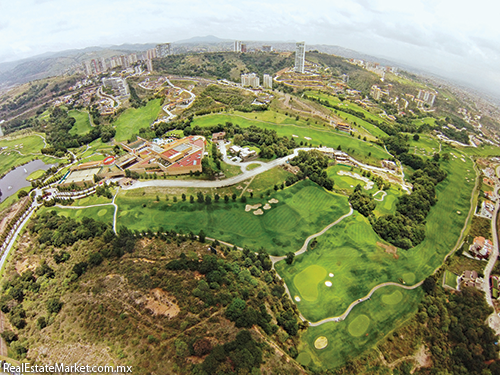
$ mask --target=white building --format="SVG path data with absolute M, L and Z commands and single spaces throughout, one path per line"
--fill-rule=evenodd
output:
M 241 41 L 234 41 L 234 52 L 239 52 L 241 53 L 242 51 L 242 47 L 241 49 L 242 43 Z
M 430 105 L 430 106 L 434 105 L 434 102 L 436 98 L 436 94 L 428 91 L 419 89 L 418 92 L 417 99 L 421 100 L 426 103 Z
M 273 79 L 271 75 L 265 74 L 263 76 L 263 84 L 264 88 L 272 89 L 272 87 Z
M 295 65 L 294 71 L 298 73 L 304 73 L 305 71 L 305 42 L 299 42 L 297 43 L 296 44 Z
M 258 88 L 260 84 L 260 80 L 256 73 L 249 73 L 247 74 L 242 74 L 241 77 L 241 84 L 243 87 L 247 87 Z

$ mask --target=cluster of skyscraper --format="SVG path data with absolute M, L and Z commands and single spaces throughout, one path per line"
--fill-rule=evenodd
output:
M 115 56 L 108 58 L 93 59 L 88 61 L 83 62 L 83 69 L 85 74 L 89 76 L 103 73 L 110 69 L 113 69 L 119 67 L 126 69 L 138 62 L 145 62 L 149 70 L 152 71 L 152 59 L 165 57 L 171 54 L 171 47 L 170 43 L 165 43 L 163 44 L 159 44 L 154 48 L 150 49 L 139 55 L 135 53 L 127 55 Z

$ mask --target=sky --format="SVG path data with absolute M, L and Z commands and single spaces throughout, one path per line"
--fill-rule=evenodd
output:
M 197 0 L 183 1 L 153 0 L 15 0 L 0 0 L 0 62 L 13 61 L 47 52 L 114 44 L 172 42 L 196 36 L 214 35 L 226 39 L 274 41 L 305 41 L 307 45 L 320 44 L 336 45 L 391 60 L 469 83 L 500 95 L 500 2 L 496 0 L 329 0 L 324 1 L 268 0 Z

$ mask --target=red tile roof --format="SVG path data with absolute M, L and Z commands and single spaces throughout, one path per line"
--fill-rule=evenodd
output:
M 184 158 L 178 162 L 175 163 L 169 168 L 182 167 L 193 165 L 201 165 L 201 163 L 202 151 L 200 150 Z

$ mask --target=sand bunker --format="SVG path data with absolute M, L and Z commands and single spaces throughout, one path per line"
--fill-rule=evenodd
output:
M 300 302 L 301 300 L 299 296 L 295 296 L 294 298 L 296 302 Z
M 304 139 L 309 140 L 313 139 L 309 137 L 304 137 Z
M 329 273 L 329 277 L 334 277 L 334 274 L 333 273 Z
M 331 287 L 332 286 L 332 282 L 330 281 L 326 281 L 325 284 L 327 287 Z
M 298 136 L 294 134 L 292 134 L 292 137 L 297 138 L 298 138 Z
M 267 210 L 271 209 L 271 205 L 268 203 L 266 203 L 263 207 L 264 210 Z
M 252 213 L 255 215 L 262 215 L 264 212 L 261 210 L 263 209 L 259 209 L 255 211 Z
M 326 337 L 322 336 L 319 336 L 315 341 L 314 345 L 316 349 L 323 349 L 327 347 L 328 343 L 328 341 Z
M 263 205 L 259 203 L 260 204 L 252 205 L 246 205 L 245 210 L 246 212 L 250 212 L 249 211 L 257 209 Z
M 280 202 L 276 199 L 274 198 L 272 198 L 272 199 L 268 201 L 268 202 L 272 204 Z

